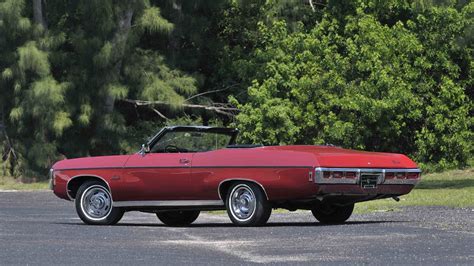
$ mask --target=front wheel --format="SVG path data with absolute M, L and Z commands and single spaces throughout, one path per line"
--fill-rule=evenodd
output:
M 195 221 L 198 217 L 200 213 L 200 211 L 164 211 L 156 213 L 156 214 L 159 220 L 165 224 L 165 225 L 172 226 L 185 226 L 189 225 Z
M 311 210 L 314 217 L 320 222 L 324 224 L 339 224 L 343 223 L 350 217 L 352 213 L 354 208 L 354 204 L 350 204 L 342 206 L 332 205 L 324 205 L 315 207 Z
M 84 223 L 94 225 L 112 225 L 117 223 L 122 217 L 124 213 L 123 209 L 112 207 L 112 198 L 110 193 L 104 184 L 98 181 L 88 181 L 81 185 L 77 193 L 75 201 L 75 205 L 78 215 Z
M 226 198 L 226 206 L 227 212 L 231 220 L 235 225 L 242 226 L 260 226 L 265 224 L 268 220 L 271 214 L 271 206 L 261 188 L 256 184 L 248 182 L 243 182 L 232 185 Z

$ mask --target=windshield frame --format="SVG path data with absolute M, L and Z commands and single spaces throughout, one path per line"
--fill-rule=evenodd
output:
M 231 137 L 227 145 L 234 145 L 238 134 L 238 129 L 232 128 L 211 127 L 205 126 L 173 126 L 171 127 L 165 127 L 159 131 L 156 135 L 149 140 L 146 145 L 148 149 L 147 153 L 152 150 L 152 149 L 167 133 L 172 132 L 193 132 L 214 133 L 228 135 Z

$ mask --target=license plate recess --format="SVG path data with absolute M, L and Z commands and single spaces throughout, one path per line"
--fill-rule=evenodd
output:
M 367 189 L 372 189 L 377 188 L 377 185 L 380 174 L 376 173 L 361 173 L 360 178 L 360 184 L 362 188 Z

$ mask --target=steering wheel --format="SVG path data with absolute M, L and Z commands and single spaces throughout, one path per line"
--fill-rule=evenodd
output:
M 180 148 L 175 145 L 171 144 L 168 144 L 164 149 L 165 152 L 171 152 L 169 153 L 176 152 L 184 152 L 188 150 Z

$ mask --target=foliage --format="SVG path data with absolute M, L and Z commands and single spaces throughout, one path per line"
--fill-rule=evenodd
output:
M 218 0 L 214 1 L 154 0 L 116 1 L 0 0 L 0 137 L 3 149 L 2 174 L 43 177 L 51 164 L 60 158 L 132 152 L 149 136 L 165 124 L 231 124 L 241 129 L 243 140 L 268 144 L 316 144 L 331 143 L 350 148 L 407 153 L 428 169 L 436 170 L 463 166 L 473 159 L 473 86 L 474 3 L 467 1 L 414 1 L 394 0 L 386 1 L 364 0 L 347 2 L 337 1 L 315 1 L 285 0 Z M 236 118 L 197 108 L 184 107 L 182 103 L 198 105 L 227 104 L 231 102 L 242 110 Z M 139 105 L 127 99 L 157 102 L 166 104 Z M 40 11 L 32 7 L 36 3 L 41 5 Z
M 241 111 L 236 122 L 247 140 L 269 144 L 305 143 L 310 144 L 330 143 L 352 148 L 407 153 L 422 163 L 436 164 L 438 168 L 463 167 L 472 155 L 473 124 L 472 111 L 472 99 L 466 96 L 473 79 L 469 73 L 472 62 L 472 47 L 460 47 L 459 40 L 467 24 L 461 15 L 471 8 L 471 4 L 460 10 L 434 7 L 409 19 L 389 25 L 383 23 L 360 7 L 342 21 L 328 13 L 316 27 L 309 31 L 288 32 L 285 22 L 276 22 L 269 26 L 262 24 L 260 28 L 262 48 L 255 49 L 248 65 L 258 65 L 260 70 L 249 89 L 247 102 L 239 104 Z

